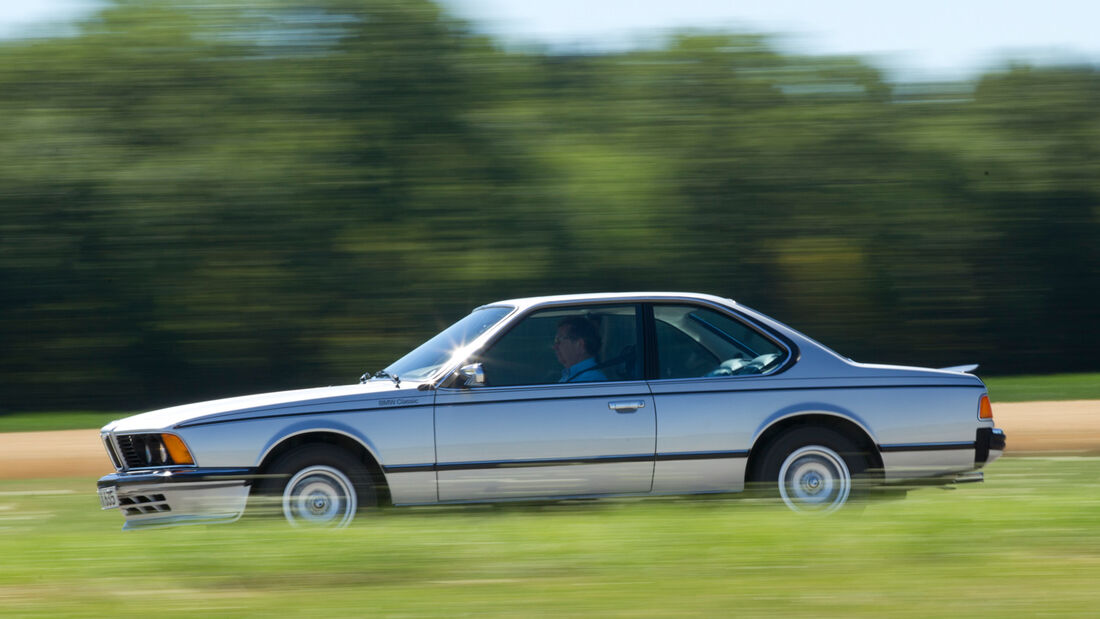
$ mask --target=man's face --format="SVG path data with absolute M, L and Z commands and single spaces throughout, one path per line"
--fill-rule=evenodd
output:
M 564 367 L 568 368 L 585 359 L 589 356 L 586 350 L 583 339 L 573 337 L 567 325 L 558 328 L 553 347 L 559 361 Z

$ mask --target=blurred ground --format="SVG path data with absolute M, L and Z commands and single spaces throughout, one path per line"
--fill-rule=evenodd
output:
M 1002 403 L 994 403 L 994 417 L 997 425 L 1006 431 L 1009 452 L 1034 451 L 1077 451 L 1100 452 L 1100 400 L 1076 400 L 1068 401 Z
M 1009 452 L 1047 451 L 1071 451 L 1100 452 L 1100 400 L 998 403 L 994 409 L 997 426 L 1006 431 Z M 66 431 L 0 433 L 0 479 L 23 479 L 101 475 L 113 471 L 99 438 L 97 430 L 68 430 Z
M 99 436 L 98 430 L 86 429 L 43 432 L 24 432 L 0 433 L 0 479 L 24 479 L 81 476 L 95 476 L 114 472 Z

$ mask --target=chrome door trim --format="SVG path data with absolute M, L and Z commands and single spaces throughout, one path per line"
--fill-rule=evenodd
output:
M 635 454 L 608 456 L 598 456 L 582 458 L 481 461 L 450 462 L 431 464 L 408 464 L 383 466 L 385 474 L 408 472 L 490 469 L 602 464 L 622 462 L 673 461 L 739 459 L 748 458 L 750 452 L 746 450 L 734 450 L 732 451 L 700 452 L 679 452 L 651 454 Z
M 604 394 L 602 395 L 564 395 L 560 396 L 516 397 L 495 399 L 486 401 L 470 402 L 450 402 L 436 403 L 434 407 L 457 407 L 483 404 L 488 403 L 498 404 L 527 402 L 607 399 L 610 395 Z M 487 387 L 472 389 L 450 388 L 439 388 L 439 393 L 447 395 L 454 395 L 467 393 L 480 394 L 502 393 L 507 390 L 530 390 L 536 388 L 544 388 L 557 385 L 555 382 L 537 385 L 526 385 L 519 387 Z M 624 383 L 639 383 L 640 387 L 646 388 L 645 381 L 607 381 L 596 383 L 576 383 L 562 384 L 561 386 L 566 389 L 579 385 L 583 386 L 604 385 L 620 385 Z M 652 397 L 653 393 L 640 390 L 636 393 L 625 394 L 618 397 L 633 398 L 639 398 Z

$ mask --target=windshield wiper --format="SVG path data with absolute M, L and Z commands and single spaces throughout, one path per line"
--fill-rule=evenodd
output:
M 394 383 L 396 387 L 400 388 L 400 378 L 396 375 L 388 373 L 387 371 L 383 369 L 375 373 L 371 378 L 378 378 L 383 377 L 391 379 Z M 364 377 L 366 376 L 364 373 Z

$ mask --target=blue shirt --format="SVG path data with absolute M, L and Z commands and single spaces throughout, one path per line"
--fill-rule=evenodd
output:
M 559 383 L 574 382 L 589 382 L 608 381 L 607 376 L 599 369 L 595 367 L 598 365 L 594 358 L 589 357 L 568 368 L 562 370 L 562 374 Z

